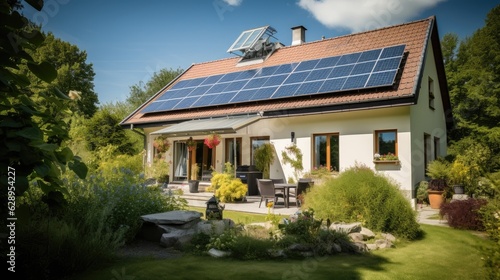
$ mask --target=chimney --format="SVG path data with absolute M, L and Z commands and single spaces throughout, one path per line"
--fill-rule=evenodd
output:
M 303 26 L 299 25 L 301 26 L 296 26 L 291 28 L 292 30 L 292 41 L 291 45 L 293 46 L 295 45 L 299 45 L 303 43 L 305 43 L 305 32 L 307 29 Z

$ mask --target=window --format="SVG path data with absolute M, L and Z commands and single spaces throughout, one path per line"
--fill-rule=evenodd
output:
M 324 167 L 331 171 L 339 171 L 339 134 L 322 134 L 320 135 L 314 135 L 313 140 L 314 141 L 313 146 L 314 150 L 313 157 L 313 168 L 320 168 Z
M 382 130 L 380 131 L 375 131 L 375 153 L 379 155 L 382 159 L 387 156 L 398 156 L 397 149 L 397 130 Z
M 424 133 L 424 170 L 427 170 L 428 163 L 433 160 L 432 156 L 431 145 L 431 136 L 428 134 Z
M 434 137 L 434 159 L 437 159 L 440 155 L 440 138 L 436 137 Z
M 234 145 L 235 141 L 234 142 L 235 138 L 226 138 L 225 141 L 225 162 L 230 162 L 234 167 L 235 165 L 235 160 L 236 162 L 236 166 L 240 166 L 241 164 L 241 147 L 242 139 L 240 138 L 236 138 L 236 146 Z
M 433 109 L 433 111 L 435 107 L 434 106 L 435 97 L 434 92 L 434 83 L 433 79 L 429 77 L 428 80 L 428 85 L 429 103 L 429 108 Z
M 251 161 L 251 165 L 255 165 L 254 156 L 254 151 L 261 146 L 266 143 L 269 143 L 269 137 L 252 137 L 251 140 Z

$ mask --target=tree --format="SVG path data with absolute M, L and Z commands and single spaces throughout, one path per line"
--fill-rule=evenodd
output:
M 142 81 L 137 84 L 130 87 L 130 93 L 127 99 L 127 103 L 131 104 L 134 109 L 138 107 L 144 103 L 156 93 L 168 84 L 183 72 L 183 70 L 179 68 L 175 70 L 171 69 L 163 69 L 158 72 L 155 72 L 149 81 L 145 85 Z
M 456 126 L 450 135 L 451 140 L 460 148 L 459 141 L 475 141 L 483 144 L 491 148 L 491 157 L 485 164 L 492 171 L 500 168 L 500 127 L 498 127 L 500 119 L 500 36 L 497 31 L 500 26 L 500 4 L 488 13 L 485 26 L 477 31 L 470 37 L 461 42 L 454 58 L 454 39 L 449 36 L 445 36 L 442 44 L 446 67 L 451 99 Z M 451 146 L 450 152 L 459 154 L 460 150 Z
M 98 97 L 94 90 L 94 86 L 93 82 L 95 74 L 93 70 L 93 65 L 86 62 L 87 58 L 87 52 L 78 50 L 78 47 L 55 37 L 52 33 L 48 33 L 44 42 L 35 50 L 29 53 L 35 60 L 44 61 L 50 61 L 55 67 L 58 73 L 57 78 L 48 84 L 44 83 L 40 84 L 33 80 L 31 85 L 36 85 L 36 88 L 32 88 L 33 91 L 42 90 L 53 90 L 57 88 L 66 94 L 71 91 L 75 91 L 79 92 L 80 98 L 76 103 L 75 109 L 87 118 L 92 117 L 97 110 Z M 27 76 L 34 78 L 32 75 Z M 39 29 L 41 27 L 34 27 Z
M 0 134 L 3 140 L 0 144 L 0 179 L 3 191 L 2 196 L 6 195 L 8 189 L 8 198 L 11 202 L 14 195 L 21 195 L 29 188 L 30 182 L 36 183 L 45 195 L 45 200 L 50 206 L 59 205 L 64 202 L 64 189 L 60 176 L 68 167 L 72 170 L 82 179 L 86 176 L 87 168 L 64 143 L 70 138 L 68 136 L 71 99 L 56 89 L 47 91 L 33 92 L 31 80 L 18 69 L 25 68 L 30 75 L 34 75 L 48 84 L 57 78 L 57 70 L 47 61 L 37 61 L 29 53 L 35 52 L 44 42 L 44 35 L 38 30 L 29 28 L 29 21 L 16 10 L 19 6 L 19 1 L 9 2 L 1 1 L 0 6 L 0 16 L 2 23 L 0 27 L 0 81 Z M 32 1 L 25 1 L 40 11 L 43 6 L 43 1 Z
M 119 120 L 107 110 L 99 110 L 86 124 L 85 141 L 86 139 L 87 147 L 90 151 L 96 151 L 109 145 L 113 145 L 117 147 L 117 151 L 121 154 L 127 154 L 131 155 L 134 154 L 133 144 L 131 143 L 124 130 L 119 124 Z

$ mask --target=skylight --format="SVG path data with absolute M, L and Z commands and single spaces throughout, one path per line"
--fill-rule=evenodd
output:
M 247 51 L 255 48 L 259 41 L 265 41 L 274 34 L 277 33 L 275 29 L 269 26 L 262 27 L 249 30 L 243 31 L 237 39 L 228 50 L 227 52 L 232 53 L 239 51 L 245 54 Z

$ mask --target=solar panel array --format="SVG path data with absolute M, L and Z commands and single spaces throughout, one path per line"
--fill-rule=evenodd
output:
M 405 45 L 398 45 L 389 47 L 336 56 L 279 65 L 186 80 L 181 80 L 142 110 L 141 113 L 148 113 L 237 103 L 318 94 L 387 86 L 393 85 L 397 73 L 404 53 Z

